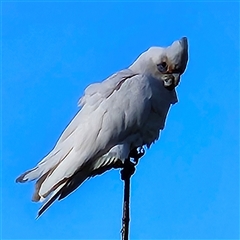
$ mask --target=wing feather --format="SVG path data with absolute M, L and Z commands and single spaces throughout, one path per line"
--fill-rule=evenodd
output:
M 110 149 L 126 140 L 129 135 L 133 136 L 137 130 L 146 121 L 150 107 L 149 99 L 151 96 L 151 91 L 145 78 L 141 75 L 134 74 L 131 70 L 124 70 L 113 75 L 109 78 L 101 83 L 91 85 L 86 89 L 84 97 L 80 101 L 81 109 L 67 127 L 59 139 L 55 147 L 36 167 L 20 176 L 16 181 L 23 182 L 30 180 L 39 179 L 36 184 L 33 200 L 37 201 L 42 198 L 46 198 L 50 194 L 57 189 L 65 187 L 65 192 L 62 197 L 74 190 L 78 186 L 87 178 L 101 173 L 113 167 L 118 158 L 116 157 L 103 157 Z M 76 181 L 73 174 L 82 172 L 82 179 Z M 76 183 L 66 190 L 71 178 Z M 86 168 L 88 161 L 91 168 Z
M 149 99 L 151 95 L 150 91 L 144 78 L 135 75 L 135 76 L 130 77 L 124 82 L 122 82 L 118 90 L 114 90 L 109 96 L 100 103 L 96 110 L 89 113 L 86 102 L 81 111 L 81 117 L 79 120 L 78 127 L 71 136 L 68 141 L 70 141 L 72 150 L 64 160 L 60 162 L 56 169 L 50 174 L 42 184 L 39 191 L 39 196 L 45 196 L 60 182 L 66 178 L 69 178 L 84 165 L 87 161 L 95 161 L 110 150 L 114 146 L 120 143 L 130 135 L 136 131 L 146 119 L 150 108 Z M 85 114 L 85 109 L 88 114 Z M 129 104 L 125 104 L 126 101 Z

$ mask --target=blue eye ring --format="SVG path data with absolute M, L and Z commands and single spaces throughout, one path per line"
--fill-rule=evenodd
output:
M 163 73 L 167 71 L 168 67 L 167 63 L 164 61 L 159 64 L 157 64 L 158 70 Z

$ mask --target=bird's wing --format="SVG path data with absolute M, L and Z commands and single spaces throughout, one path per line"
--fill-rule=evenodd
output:
M 150 104 L 151 90 L 145 76 L 135 74 L 129 70 L 115 74 L 103 82 L 86 89 L 85 95 L 80 102 L 82 108 L 75 117 L 63 133 L 52 152 L 47 156 L 33 169 L 20 176 L 16 181 L 21 182 L 29 180 L 37 179 L 35 195 L 34 200 L 37 201 L 41 198 L 46 198 L 52 192 L 68 181 L 71 177 L 88 163 L 95 162 L 108 152 L 111 148 L 120 143 L 128 136 L 135 133 L 137 130 L 145 121 L 150 110 Z M 98 99 L 96 102 L 92 99 Z
M 17 182 L 22 182 L 34 180 L 42 176 L 46 173 L 57 164 L 58 164 L 60 160 L 65 158 L 70 152 L 69 145 L 76 133 L 81 127 L 85 123 L 88 121 L 88 117 L 98 108 L 101 103 L 105 100 L 118 88 L 120 83 L 136 75 L 130 70 L 126 69 L 119 72 L 111 76 L 101 83 L 96 83 L 91 85 L 86 88 L 84 95 L 79 101 L 79 104 L 82 108 L 76 115 L 69 124 L 63 132 L 60 137 L 54 148 L 47 156 L 42 159 L 36 167 L 26 172 L 17 178 Z
M 108 78 L 104 81 L 99 83 L 95 83 L 88 86 L 85 90 L 84 95 L 78 102 L 79 106 L 83 107 L 84 105 L 93 106 L 99 106 L 99 102 L 100 104 L 104 98 L 105 99 L 109 97 L 113 92 L 113 91 L 118 90 L 122 83 L 128 79 L 136 75 L 136 73 L 135 73 L 129 69 L 124 69 L 114 74 Z

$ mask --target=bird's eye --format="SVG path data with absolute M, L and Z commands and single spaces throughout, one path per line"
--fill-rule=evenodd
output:
M 168 68 L 168 66 L 166 62 L 162 62 L 159 64 L 157 64 L 158 70 L 161 72 L 166 72 Z

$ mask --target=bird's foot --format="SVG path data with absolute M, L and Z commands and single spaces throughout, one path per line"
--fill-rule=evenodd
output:
M 139 147 L 141 148 L 135 148 L 129 153 L 129 157 L 126 159 L 125 160 L 122 167 L 123 169 L 121 171 L 121 179 L 124 180 L 128 179 L 133 175 L 135 171 L 135 167 L 138 163 L 140 158 L 145 154 L 145 151 L 143 147 Z M 132 161 L 130 160 L 131 158 L 133 159 Z
M 133 162 L 135 166 L 138 164 L 139 160 L 145 153 L 145 151 L 143 147 L 139 147 L 141 148 L 135 148 L 132 150 L 131 151 L 129 154 L 129 157 L 132 158 L 133 158 Z

